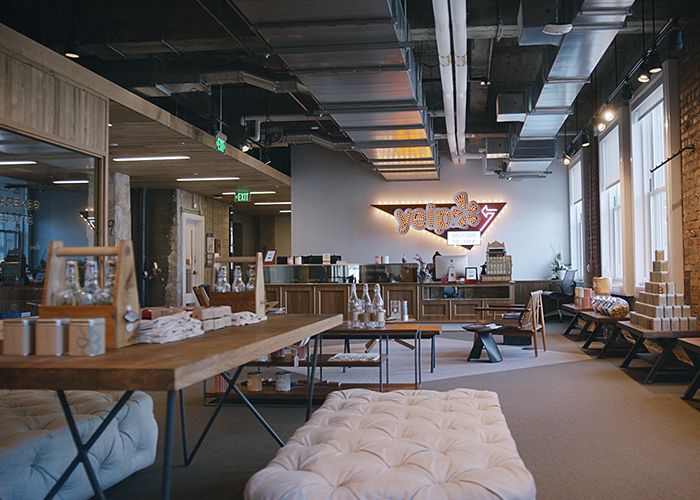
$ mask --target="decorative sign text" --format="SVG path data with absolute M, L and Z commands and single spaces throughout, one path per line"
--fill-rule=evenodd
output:
M 481 244 L 481 233 L 475 230 L 467 231 L 456 230 L 452 230 L 447 232 L 448 245 L 455 246 L 461 246 L 468 245 L 472 246 Z

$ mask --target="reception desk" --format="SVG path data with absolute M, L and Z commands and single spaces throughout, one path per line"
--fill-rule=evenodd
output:
M 490 319 L 487 313 L 476 311 L 486 306 L 512 304 L 515 299 L 515 283 L 511 282 L 497 283 L 436 283 L 426 284 L 404 283 L 381 283 L 383 299 L 387 307 L 394 300 L 407 301 L 410 316 L 426 322 L 465 322 Z M 266 284 L 267 301 L 277 301 L 281 307 L 286 307 L 289 314 L 343 314 L 345 319 L 350 288 L 350 284 L 326 283 Z M 374 284 L 370 282 L 369 289 L 373 288 Z

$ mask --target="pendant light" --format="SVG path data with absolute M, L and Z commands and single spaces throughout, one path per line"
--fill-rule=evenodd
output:
M 581 146 L 585 148 L 590 146 L 591 143 L 590 138 L 587 132 L 584 132 L 582 133 Z
M 555 0 L 555 22 L 546 24 L 543 28 L 543 33 L 549 35 L 555 36 L 559 36 L 564 35 L 572 31 L 573 27 L 572 23 L 560 23 L 559 18 L 559 1 Z
M 654 74 L 660 73 L 662 71 L 662 67 L 660 59 L 656 50 L 656 39 L 655 16 L 655 2 L 656 1 L 652 0 L 652 25 L 653 41 L 652 46 L 653 48 L 647 60 L 649 64 L 649 73 Z
M 641 2 L 642 31 L 642 42 L 643 48 L 642 53 L 644 60 L 640 68 L 640 71 L 637 78 L 638 82 L 643 83 L 648 83 L 650 80 L 650 70 L 648 62 L 645 57 L 646 53 L 646 44 L 645 21 L 644 2 Z

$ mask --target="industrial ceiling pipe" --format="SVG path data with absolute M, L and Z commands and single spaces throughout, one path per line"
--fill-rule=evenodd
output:
M 468 74 L 467 47 L 467 13 L 466 0 L 450 0 L 450 6 L 454 62 L 455 85 L 456 103 L 455 107 L 456 123 L 456 135 L 458 151 L 458 155 L 466 154 L 466 136 L 467 96 Z M 459 157 L 459 163 L 464 163 L 465 159 Z
M 455 131 L 455 106 L 452 61 L 449 4 L 448 0 L 432 0 L 435 22 L 435 29 L 439 64 L 440 70 L 448 145 L 453 162 L 458 163 L 458 152 Z

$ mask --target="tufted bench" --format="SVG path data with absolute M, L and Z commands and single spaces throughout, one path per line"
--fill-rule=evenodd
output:
M 361 389 L 333 392 L 307 423 L 298 430 L 267 467 L 253 475 L 246 486 L 245 497 L 250 500 L 357 499 L 534 499 L 536 495 L 534 480 L 519 456 L 494 392 L 463 389 L 442 392 L 418 390 L 381 393 Z
M 50 391 L 17 390 L 13 391 L 0 390 L 0 499 L 30 499 L 43 498 L 76 455 L 76 450 L 56 394 Z M 152 399 L 145 393 L 135 392 L 90 451 L 89 455 L 102 487 L 106 489 L 139 470 L 151 465 L 155 459 L 157 432 Z M 101 423 L 102 419 L 116 403 L 120 395 L 85 391 L 68 391 L 66 394 L 77 424 L 78 430 L 84 443 Z M 74 472 L 57 495 L 60 499 L 89 498 L 94 494 L 81 464 Z

